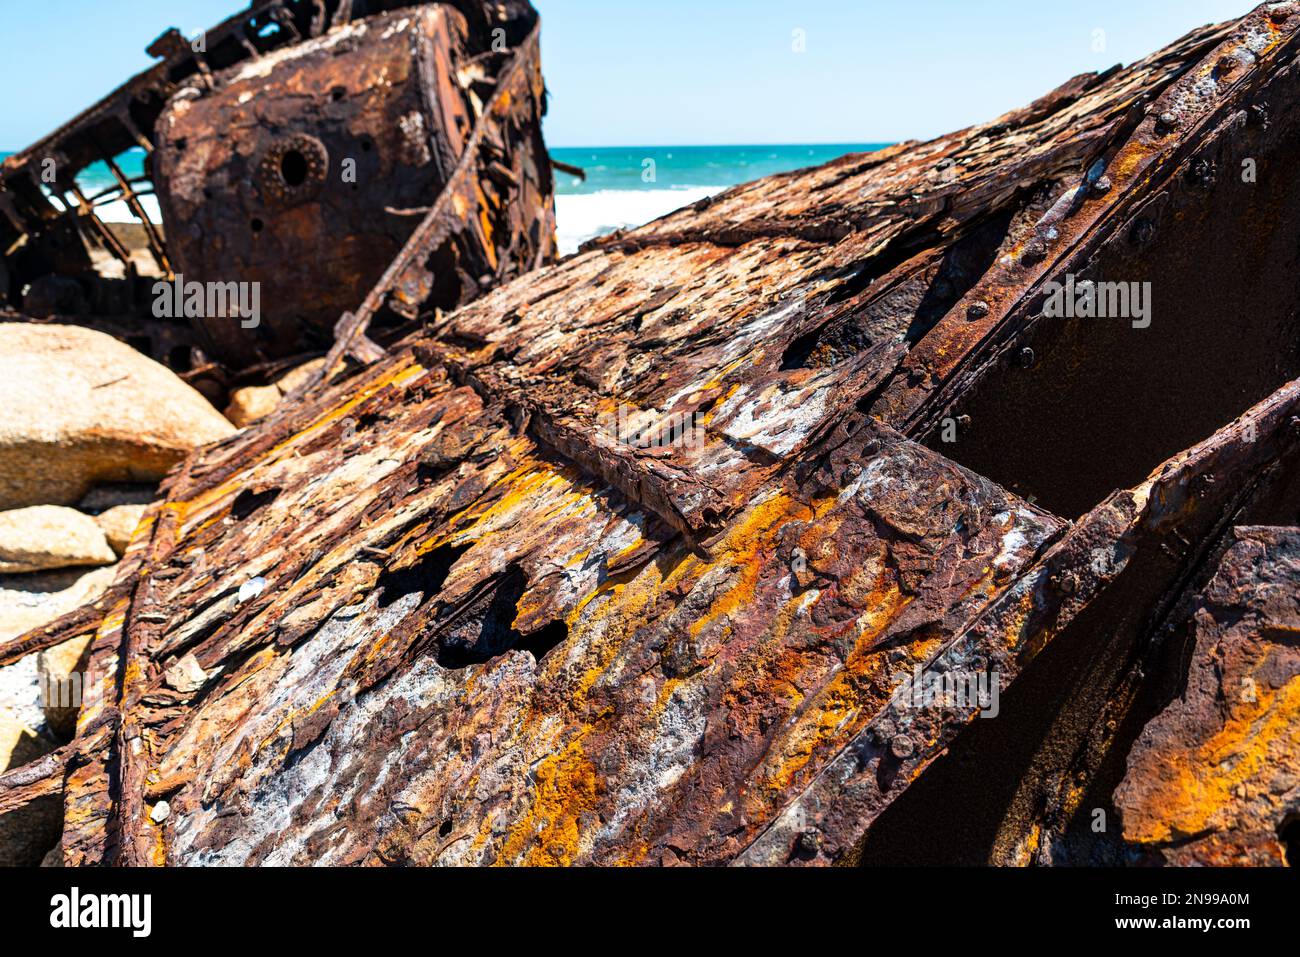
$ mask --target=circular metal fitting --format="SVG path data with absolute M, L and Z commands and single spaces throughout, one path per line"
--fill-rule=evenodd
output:
M 275 141 L 262 157 L 258 165 L 258 179 L 264 201 L 272 208 L 285 208 L 300 204 L 316 196 L 324 185 L 329 165 L 328 151 L 320 140 L 307 134 L 295 134 Z

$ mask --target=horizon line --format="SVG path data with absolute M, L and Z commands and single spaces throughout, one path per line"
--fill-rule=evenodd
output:
M 759 148 L 790 147 L 891 146 L 908 140 L 873 140 L 815 141 L 801 142 L 797 141 L 777 142 L 661 143 L 598 144 L 559 144 L 547 143 L 547 149 L 678 149 L 701 148 L 733 148 L 750 147 Z M 32 144 L 16 149 L 0 149 L 0 154 L 14 155 L 28 149 Z M 123 152 L 143 149 L 137 146 Z
M 760 148 L 789 147 L 884 146 L 895 145 L 906 140 L 845 140 L 841 141 L 819 141 L 753 142 L 683 143 L 639 143 L 617 144 L 569 144 L 547 143 L 548 149 L 635 149 L 652 148 L 656 149 L 675 148 L 716 148 L 720 147 L 733 148 L 749 147 Z

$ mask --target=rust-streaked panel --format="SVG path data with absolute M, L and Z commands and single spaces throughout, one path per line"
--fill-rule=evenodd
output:
M 1235 865 L 1278 866 L 1286 863 L 1285 836 L 1300 816 L 1300 654 L 1295 643 L 1300 631 L 1300 532 L 1297 528 L 1255 527 L 1235 528 L 1235 541 L 1192 612 L 1194 641 L 1184 692 L 1147 726 L 1128 757 L 1128 773 L 1115 795 L 1126 841 L 1172 865 Z

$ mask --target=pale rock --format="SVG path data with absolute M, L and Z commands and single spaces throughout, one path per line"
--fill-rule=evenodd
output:
M 303 364 L 291 370 L 271 385 L 246 387 L 235 390 L 231 395 L 231 401 L 224 414 L 237 427 L 243 428 L 271 414 L 278 406 L 283 398 L 308 381 L 325 365 L 325 358 L 320 358 Z
M 39 687 L 47 690 L 43 702 L 45 722 L 60 739 L 69 739 L 74 735 L 82 697 L 90 687 L 92 677 L 87 672 L 89 649 L 94 637 L 92 632 L 41 652 L 37 655 Z
M 0 512 L 0 574 L 16 574 L 114 563 L 117 558 L 103 531 L 93 518 L 73 509 L 57 506 L 36 506 Z
M 0 817 L 0 867 L 38 867 L 49 851 L 60 839 L 62 824 L 62 802 L 58 795 L 43 798 Z M 57 746 L 55 742 L 35 732 L 7 710 L 0 710 L 0 774 L 21 767 L 55 750 Z
M 274 384 L 267 386 L 251 386 L 235 390 L 231 395 L 231 401 L 225 412 L 225 417 L 237 427 L 243 428 L 265 417 L 275 410 L 281 400 L 281 393 Z
M 94 601 L 113 583 L 117 568 L 114 564 L 88 572 L 79 570 L 52 572 L 14 576 L 0 576 L 0 643 L 10 640 Z
M 324 367 L 326 361 L 323 357 L 303 364 L 295 368 L 276 381 L 275 385 L 284 396 L 288 395 L 315 375 Z
M 48 730 L 43 709 L 43 702 L 37 668 L 37 655 L 29 655 L 10 665 L 0 668 L 0 712 L 5 712 L 39 733 Z
M 163 675 L 165 684 L 170 688 L 182 694 L 190 694 L 200 689 L 208 681 L 208 676 L 193 654 L 188 654 L 165 670 Z
M 103 531 L 111 548 L 119 556 L 124 554 L 146 510 L 146 505 L 123 504 L 109 509 L 96 517 L 95 521 Z
M 36 323 L 0 323 L 0 510 L 32 505 L 77 503 L 95 483 L 156 481 L 196 446 L 223 439 L 235 430 L 200 394 L 169 370 L 108 335 L 81 327 Z
M 248 580 L 241 584 L 237 594 L 237 601 L 241 604 L 260 596 L 265 589 L 267 583 L 265 578 L 258 576 Z

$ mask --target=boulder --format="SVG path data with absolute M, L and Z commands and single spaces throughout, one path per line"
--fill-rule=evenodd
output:
M 59 506 L 35 506 L 0 513 L 0 574 L 15 574 L 109 564 L 116 561 L 117 556 L 97 520 L 73 509 Z
M 118 568 L 114 564 L 90 571 L 75 570 L 0 577 L 0 643 L 13 639 L 97 599 L 112 584 Z
M 282 400 L 300 386 L 308 382 L 325 364 L 325 358 L 319 358 L 295 367 L 271 385 L 247 387 L 235 390 L 231 395 L 231 401 L 224 414 L 236 426 L 243 428 L 268 415 L 276 409 Z
M 325 358 L 320 358 L 303 364 L 293 369 L 277 380 L 275 384 L 282 395 L 287 396 L 301 385 L 305 383 L 325 366 Z
M 77 719 L 84 691 L 89 685 L 87 670 L 89 648 L 94 638 L 94 634 L 87 634 L 42 652 L 37 656 L 39 680 L 39 687 L 47 691 L 42 697 L 45 720 L 51 730 L 61 739 L 70 739 L 75 733 Z
M 281 394 L 275 385 L 247 387 L 235 390 L 232 394 L 230 404 L 225 411 L 225 417 L 237 427 L 243 428 L 273 412 L 280 402 Z
M 0 817 L 0 867 L 33 867 L 39 865 L 59 840 L 62 824 L 62 805 L 58 795 L 39 799 L 24 807 Z M 56 749 L 55 742 L 34 732 L 7 710 L 0 710 L 0 774 L 27 764 Z
M 28 727 L 39 733 L 46 730 L 47 725 L 45 717 L 39 680 L 36 655 L 30 655 L 17 662 L 0 668 L 0 712 L 6 713 Z
M 112 550 L 120 557 L 124 553 L 146 509 L 145 505 L 123 504 L 109 509 L 95 518 L 97 525 L 103 532 Z
M 0 510 L 39 504 L 73 504 L 99 482 L 156 481 L 195 446 L 225 438 L 235 430 L 200 394 L 162 366 L 108 335 L 80 327 L 33 323 L 0 323 Z

